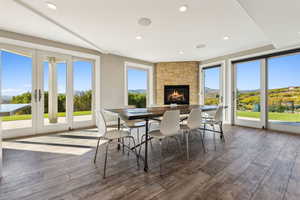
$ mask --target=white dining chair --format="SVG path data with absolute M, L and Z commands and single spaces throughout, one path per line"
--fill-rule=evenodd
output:
M 180 142 L 178 138 L 176 137 L 179 136 L 181 134 L 180 127 L 180 111 L 178 110 L 169 110 L 171 111 L 166 111 L 163 116 L 162 121 L 161 121 L 159 130 L 154 130 L 149 132 L 149 136 L 152 138 L 156 139 L 159 141 L 160 149 L 160 175 L 162 175 L 162 171 L 163 155 L 162 156 L 163 143 L 162 143 L 164 139 L 169 138 L 173 138 L 175 139 L 180 150 L 181 150 Z
M 134 142 L 133 143 L 135 147 L 135 140 L 134 137 L 130 135 L 131 134 L 127 131 L 121 130 L 116 129 L 108 130 L 107 125 L 105 118 L 105 116 L 109 115 L 108 111 L 97 111 L 95 112 L 96 118 L 96 123 L 98 130 L 99 136 L 95 153 L 94 159 L 94 163 L 96 163 L 97 155 L 100 143 L 101 139 L 102 140 L 106 141 L 106 147 L 104 165 L 103 178 L 107 177 L 106 176 L 106 173 L 107 157 L 109 145 L 112 142 L 116 142 L 123 146 L 124 149 L 124 147 L 128 148 L 128 150 L 136 155 L 137 159 L 137 165 L 139 168 L 139 157 L 135 148 L 134 151 L 128 146 L 124 144 L 124 139 L 130 139 Z
M 203 118 L 204 128 L 205 130 L 207 125 L 208 125 L 212 127 L 213 137 L 215 149 L 216 151 L 216 145 L 215 136 L 216 132 L 219 133 L 220 133 L 220 137 L 223 142 L 225 142 L 225 139 L 223 129 L 223 111 L 224 107 L 221 105 L 219 105 L 214 115 Z M 215 126 L 219 127 L 219 131 L 218 129 L 217 131 Z
M 194 131 L 199 131 L 203 149 L 204 153 L 205 151 L 204 139 L 200 129 L 203 126 L 202 121 L 202 113 L 200 109 L 192 109 L 187 119 L 187 123 L 185 124 L 180 124 L 181 129 L 183 132 L 185 136 L 186 142 L 186 156 L 188 161 L 189 159 L 189 138 L 190 134 Z

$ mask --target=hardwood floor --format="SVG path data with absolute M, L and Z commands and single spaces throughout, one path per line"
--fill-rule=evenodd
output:
M 176 143 L 170 139 L 169 148 L 164 150 L 165 162 L 163 166 L 164 177 L 159 177 L 158 144 L 154 142 L 152 150 L 150 147 L 150 173 L 144 173 L 142 169 L 137 170 L 135 156 L 131 155 L 127 156 L 116 150 L 116 145 L 110 148 L 106 180 L 102 178 L 104 148 L 101 146 L 97 164 L 93 165 L 92 160 L 97 140 L 95 130 L 84 130 L 4 142 L 4 176 L 0 184 L 0 199 L 20 199 L 24 200 L 31 199 L 37 200 L 52 199 L 58 200 L 127 199 L 133 200 L 138 199 L 148 200 L 167 199 L 222 199 L 226 200 L 237 199 L 248 200 L 288 199 L 295 200 L 300 198 L 300 136 L 285 134 L 269 131 L 239 127 L 225 126 L 226 143 L 224 144 L 217 140 L 217 150 L 215 151 L 211 133 L 207 132 L 205 139 L 207 152 L 203 152 L 198 134 L 192 137 L 190 161 L 185 160 L 185 155 L 176 151 Z

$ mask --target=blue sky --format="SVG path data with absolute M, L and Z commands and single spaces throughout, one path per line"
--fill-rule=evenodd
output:
M 215 67 L 213 68 L 209 68 L 204 70 L 205 81 L 204 84 L 206 88 L 215 89 L 219 89 L 220 85 L 219 85 L 220 67 Z
M 4 51 L 1 51 L 2 77 L 2 96 L 12 96 L 24 93 L 24 92 L 31 91 L 32 85 L 32 59 L 28 57 L 15 54 Z M 92 63 L 84 61 L 77 61 L 73 63 L 74 83 L 74 90 L 77 91 L 90 90 L 92 84 L 91 80 L 92 74 Z M 66 85 L 66 63 L 62 63 L 57 65 L 58 79 L 58 91 L 61 93 L 65 93 Z M 48 63 L 44 62 L 44 89 L 48 91 Z
M 142 89 L 147 89 L 147 72 L 143 70 L 133 69 L 129 68 L 128 71 L 128 88 L 129 90 Z
M 32 79 L 32 59 L 27 57 L 3 51 L 1 51 L 2 77 L 2 95 L 7 95 L 11 96 L 24 93 L 24 92 L 31 91 Z M 300 86 L 300 55 L 290 55 L 288 56 L 272 58 L 268 60 L 268 66 L 269 78 L 268 82 L 270 89 L 294 86 Z M 239 90 L 251 90 L 258 89 L 260 85 L 260 65 L 259 61 L 252 61 L 250 62 L 237 64 L 237 84 Z M 74 64 L 74 90 L 79 91 L 91 89 L 91 84 L 92 64 L 84 61 L 76 61 Z M 147 89 L 147 72 L 142 70 L 132 69 L 128 69 L 128 89 Z M 216 68 L 206 70 L 206 75 L 205 86 L 214 89 L 219 88 L 219 70 Z M 59 92 L 65 92 L 66 84 L 66 64 L 58 64 L 58 78 Z M 46 66 L 44 74 L 45 78 L 45 89 L 48 89 L 48 80 L 47 76 L 48 70 Z

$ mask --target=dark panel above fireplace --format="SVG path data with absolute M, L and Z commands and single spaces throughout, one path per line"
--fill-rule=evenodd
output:
M 164 104 L 189 104 L 189 85 L 165 85 L 164 88 Z

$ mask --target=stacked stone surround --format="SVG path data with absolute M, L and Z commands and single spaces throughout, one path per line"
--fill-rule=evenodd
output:
M 171 62 L 157 63 L 155 66 L 155 79 L 156 85 L 155 90 L 156 104 L 160 104 L 160 105 L 164 104 L 164 85 L 189 85 L 190 89 L 190 104 L 198 104 L 199 92 L 199 62 L 193 62 Z

